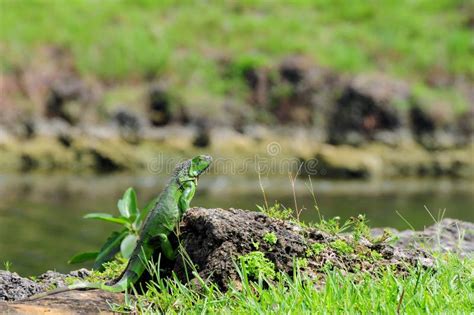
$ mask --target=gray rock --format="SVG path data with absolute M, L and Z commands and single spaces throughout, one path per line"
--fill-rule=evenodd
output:
M 90 274 L 89 270 L 83 268 L 78 270 L 72 271 L 68 274 L 64 274 L 54 271 L 48 271 L 40 275 L 34 280 L 19 276 L 18 273 L 0 270 L 0 300 L 11 301 L 22 300 L 32 295 L 49 290 L 53 289 L 53 288 L 66 286 L 65 279 L 70 276 L 84 278 Z
M 413 230 L 398 231 L 394 229 L 388 229 L 399 238 L 396 245 L 397 247 L 407 249 L 429 249 L 430 251 L 447 252 L 451 252 L 456 253 L 462 256 L 472 256 L 474 253 L 474 223 L 461 221 L 454 219 L 446 218 L 435 224 L 426 228 L 422 231 L 411 231 Z M 374 236 L 383 234 L 383 229 L 378 228 L 371 231 Z
M 407 125 L 406 119 L 396 105 L 398 103 L 404 103 L 411 104 L 412 101 L 410 88 L 406 83 L 388 78 L 383 76 L 364 75 L 360 75 L 355 77 L 347 83 L 336 103 L 329 119 L 328 130 L 329 142 L 333 144 L 354 144 L 354 133 L 364 140 L 369 141 L 377 140 L 376 135 L 381 132 L 385 133 L 384 139 L 387 139 L 387 133 L 397 133 L 402 128 Z M 357 143 L 361 142 L 361 139 L 357 139 Z
M 17 273 L 1 270 L 0 271 L 0 300 L 12 301 L 17 300 L 24 299 L 32 295 L 43 291 L 43 286 L 35 281 L 25 278 L 20 277 Z

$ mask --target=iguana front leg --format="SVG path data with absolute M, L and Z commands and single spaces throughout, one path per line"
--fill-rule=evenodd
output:
M 194 180 L 186 181 L 182 184 L 182 190 L 183 190 L 182 194 L 179 199 L 178 204 L 179 209 L 182 214 L 184 214 L 188 209 L 190 205 L 190 203 L 195 193 L 196 189 L 196 183 Z

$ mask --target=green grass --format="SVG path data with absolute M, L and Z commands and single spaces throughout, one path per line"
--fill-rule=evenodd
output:
M 316 314 L 324 313 L 335 314 L 377 313 L 382 314 L 396 314 L 398 308 L 401 313 L 410 314 L 433 313 L 465 314 L 474 312 L 474 259 L 460 258 L 453 255 L 439 255 L 437 259 L 436 271 L 412 268 L 407 276 L 401 276 L 389 269 L 381 272 L 377 277 L 366 274 L 344 274 L 338 270 L 328 271 L 325 276 L 325 284 L 305 278 L 296 270 L 292 276 L 278 274 L 275 281 L 269 283 L 263 278 L 251 282 L 245 267 L 240 269 L 240 284 L 232 286 L 227 292 L 221 292 L 214 286 L 200 281 L 200 290 L 190 285 L 186 286 L 175 280 L 160 280 L 150 283 L 147 293 L 130 299 L 123 305 L 116 305 L 114 309 L 124 311 L 138 311 L 139 313 L 196 314 Z
M 467 27 L 469 3 L 457 0 L 377 1 L 308 0 L 288 1 L 218 1 L 86 0 L 73 0 L 65 2 L 61 0 L 34 0 L 26 1 L 0 0 L 0 39 L 1 65 L 4 70 L 27 65 L 42 48 L 50 46 L 61 47 L 72 53 L 75 66 L 83 75 L 92 75 L 107 80 L 124 80 L 152 75 L 166 76 L 179 89 L 185 90 L 187 97 L 197 103 L 215 103 L 230 90 L 239 90 L 238 78 L 244 68 L 255 65 L 271 65 L 289 54 L 305 54 L 317 63 L 345 72 L 354 73 L 379 70 L 394 76 L 421 83 L 431 71 L 474 78 L 474 64 L 472 56 L 472 31 Z M 220 55 L 231 59 L 231 76 L 223 78 L 222 69 L 217 60 Z M 437 94 L 461 104 L 465 102 L 453 96 L 452 88 L 442 88 Z

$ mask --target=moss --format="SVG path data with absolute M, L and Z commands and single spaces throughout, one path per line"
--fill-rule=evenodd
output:
M 91 274 L 83 279 L 78 277 L 69 276 L 64 279 L 66 285 L 71 285 L 78 282 L 82 281 L 94 283 L 99 282 L 103 282 L 118 278 L 126 267 L 128 262 L 128 260 L 119 257 L 118 260 L 111 261 L 104 264 L 105 269 L 102 271 L 92 270 Z
M 252 240 L 252 246 L 257 250 L 259 250 L 260 244 L 258 241 L 256 242 Z
M 263 240 L 268 244 L 271 245 L 275 245 L 277 243 L 278 239 L 275 233 L 273 232 L 268 232 L 263 236 Z
M 267 259 L 262 252 L 258 251 L 254 251 L 244 255 L 240 256 L 239 259 L 243 269 L 248 273 L 248 275 L 256 279 L 263 277 L 265 278 L 272 279 L 274 278 L 276 274 L 275 267 L 274 263 Z
M 306 268 L 308 265 L 308 259 L 299 257 L 299 258 L 296 259 L 296 265 L 298 269 Z
M 378 252 L 373 250 L 371 251 L 370 252 L 370 257 L 372 260 L 373 261 L 377 261 L 382 259 L 383 258 L 382 254 L 381 254 Z
M 313 243 L 312 245 L 311 243 L 310 249 L 312 253 L 312 255 L 319 255 L 322 251 L 326 249 L 328 247 L 324 244 L 320 243 Z
M 342 254 L 350 254 L 354 252 L 354 250 L 352 246 L 351 246 L 345 241 L 341 239 L 339 239 L 334 241 L 329 244 L 331 248 Z
M 85 278 L 86 281 L 91 282 L 97 282 L 109 280 L 114 279 L 120 276 L 123 271 L 127 266 L 128 260 L 123 258 L 119 258 L 118 260 L 114 260 L 106 263 L 104 263 L 104 271 L 98 271 L 94 270 L 89 276 Z

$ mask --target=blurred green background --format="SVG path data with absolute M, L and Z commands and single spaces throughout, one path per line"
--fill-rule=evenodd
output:
M 378 71 L 407 80 L 413 84 L 415 94 L 433 100 L 446 99 L 458 110 L 466 108 L 469 101 L 459 94 L 453 86 L 432 87 L 428 82 L 432 76 L 464 78 L 472 81 L 474 73 L 472 29 L 474 6 L 472 1 L 455 0 L 375 1 L 336 1 L 314 0 L 276 1 L 191 1 L 116 0 L 94 1 L 29 0 L 25 1 L 1 0 L 1 63 L 3 71 L 11 71 L 20 66 L 35 62 L 35 54 L 46 46 L 60 47 L 70 54 L 75 68 L 84 76 L 93 76 L 110 82 L 139 80 L 152 76 L 164 76 L 170 79 L 178 92 L 184 92 L 186 99 L 219 107 L 220 101 L 230 90 L 235 91 L 245 69 L 251 66 L 273 65 L 283 57 L 294 54 L 304 54 L 319 64 L 346 73 Z M 219 62 L 223 59 L 231 60 L 233 73 L 225 79 L 221 78 Z
M 158 156 L 168 162 L 203 152 L 237 163 L 263 158 L 277 166 L 292 160 L 318 168 L 314 174 L 304 168 L 295 188 L 300 205 L 308 209 L 302 216 L 307 221 L 317 220 L 307 185 L 310 176 L 324 216 L 345 218 L 365 212 L 372 226 L 409 227 L 395 211 L 399 211 L 417 230 L 434 223 L 425 206 L 434 214 L 473 221 L 474 187 L 474 2 L 469 0 L 384 0 L 372 1 L 316 0 L 272 1 L 62 0 L 0 0 L 0 200 L 0 262 L 12 261 L 14 270 L 33 275 L 52 268 L 64 271 L 75 268 L 64 263 L 76 252 L 92 250 L 100 245 L 112 227 L 82 220 L 81 215 L 93 211 L 115 212 L 115 202 L 127 187 L 136 186 L 142 204 L 159 192 L 169 174 L 149 169 Z M 192 205 L 254 209 L 264 202 L 255 166 L 237 174 L 217 167 L 201 186 Z M 293 208 L 294 202 L 288 172 L 295 174 L 299 167 L 292 167 L 262 178 L 270 201 L 277 200 Z M 277 143 L 277 153 L 270 151 L 268 145 Z

